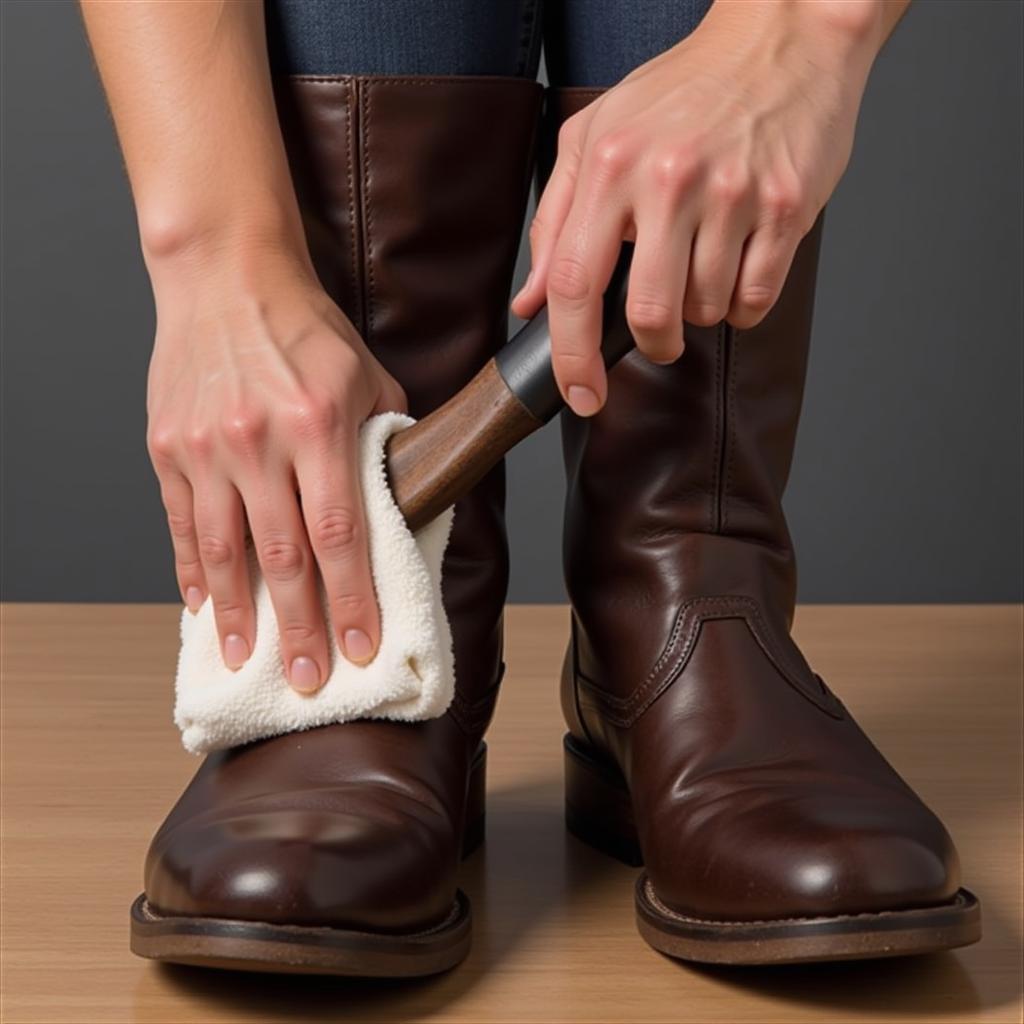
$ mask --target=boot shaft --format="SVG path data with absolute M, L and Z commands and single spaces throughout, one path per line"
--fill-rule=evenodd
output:
M 542 88 L 526 79 L 475 77 L 288 76 L 277 81 L 278 110 L 312 258 L 325 288 L 354 324 L 376 357 L 406 390 L 411 415 L 421 417 L 456 393 L 506 340 L 508 300 L 533 165 L 533 152 Z M 444 597 L 453 632 L 457 686 L 453 711 L 468 732 L 482 731 L 493 706 L 494 690 L 501 673 L 501 617 L 509 573 L 504 517 L 504 467 L 500 464 L 458 504 L 444 569 Z
M 796 594 L 796 567 L 781 501 L 791 466 L 805 380 L 821 225 L 821 217 L 799 247 L 780 299 L 760 325 L 741 332 L 724 323 L 708 328 L 685 325 L 686 351 L 670 366 L 654 366 L 634 351 L 612 371 L 606 407 L 589 420 L 563 414 L 563 446 L 567 484 L 564 536 L 565 577 L 573 606 L 576 670 L 612 693 L 625 693 L 652 668 L 680 620 L 680 610 L 697 599 L 739 597 L 785 645 Z M 564 89 L 549 97 L 540 148 L 540 180 L 550 173 L 558 127 L 565 119 L 601 95 L 599 90 Z

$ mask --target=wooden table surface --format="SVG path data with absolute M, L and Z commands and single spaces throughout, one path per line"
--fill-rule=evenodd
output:
M 1021 832 L 1022 610 L 1018 607 L 804 607 L 796 631 L 808 655 L 894 764 L 945 820 L 961 849 L 966 883 L 982 900 L 985 934 L 981 944 L 960 951 L 904 960 L 781 968 L 711 969 L 680 965 L 649 950 L 633 927 L 632 870 L 601 856 L 566 836 L 561 817 L 561 728 L 555 684 L 568 615 L 563 607 L 513 606 L 508 613 L 508 676 L 490 738 L 489 822 L 486 846 L 465 863 L 462 875 L 475 910 L 474 949 L 468 961 L 444 976 L 409 983 L 259 976 L 160 966 L 134 958 L 128 951 L 128 905 L 137 892 L 148 839 L 198 763 L 181 749 L 170 715 L 179 611 L 173 606 L 6 605 L 3 610 L 2 1021 L 60 1022 L 371 1021 L 842 1021 L 1021 1021 Z

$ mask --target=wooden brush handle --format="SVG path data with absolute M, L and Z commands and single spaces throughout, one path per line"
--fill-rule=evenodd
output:
M 529 321 L 465 387 L 435 411 L 389 439 L 386 453 L 388 478 L 398 507 L 414 533 L 471 489 L 513 446 L 554 417 L 564 405 L 553 376 L 547 314 L 546 308 Z M 609 369 L 634 346 L 624 315 L 625 292 L 632 246 L 626 246 L 606 292 L 602 354 Z

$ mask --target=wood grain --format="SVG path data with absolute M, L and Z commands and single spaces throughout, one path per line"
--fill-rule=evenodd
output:
M 12 1022 L 166 1022 L 363 1020 L 368 1021 L 691 1021 L 698 1022 L 1021 1021 L 1021 609 L 1017 607 L 806 607 L 798 614 L 797 633 L 815 666 L 838 691 L 885 753 L 946 821 L 960 846 L 966 882 L 983 902 L 985 938 L 966 950 L 910 960 L 779 969 L 711 969 L 682 966 L 649 951 L 632 925 L 632 871 L 567 838 L 561 822 L 560 722 L 555 682 L 568 618 L 563 607 L 509 608 L 509 674 L 492 733 L 488 839 L 462 872 L 475 909 L 475 946 L 468 961 L 444 977 L 412 983 L 356 983 L 304 978 L 265 978 L 158 966 L 131 957 L 127 943 L 128 904 L 138 891 L 147 840 L 198 763 L 181 749 L 170 717 L 179 609 L 171 606 L 9 605 L 3 608 L 2 1020 Z
M 542 425 L 520 402 L 505 384 L 492 359 L 455 396 L 411 427 L 391 436 L 386 451 L 389 483 L 399 509 L 414 532 L 434 518 L 463 495 L 517 443 Z

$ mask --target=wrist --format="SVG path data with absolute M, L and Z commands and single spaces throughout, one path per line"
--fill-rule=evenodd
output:
M 748 40 L 765 35 L 776 40 L 781 51 L 801 51 L 814 65 L 846 75 L 867 74 L 889 31 L 910 0 L 764 0 L 755 4 L 744 0 L 716 0 L 701 27 L 715 28 Z
M 252 246 L 263 247 L 305 247 L 298 214 L 290 215 L 278 208 L 223 212 L 215 212 L 199 209 L 180 209 L 166 205 L 139 206 L 138 222 L 141 245 L 147 264 L 156 266 L 191 263 L 220 258 L 226 254 Z
M 300 291 L 304 293 L 321 290 L 300 226 L 297 231 L 283 224 L 245 221 L 239 224 L 184 229 L 179 222 L 165 222 L 158 233 L 143 244 L 144 256 L 159 313 L 199 308 L 215 309 L 234 304 L 265 301 L 273 297 Z
M 198 215 L 151 208 L 139 214 L 139 232 L 144 259 L 155 288 L 180 282 L 185 284 L 229 277 L 247 279 L 262 276 L 265 268 L 276 266 L 311 270 L 311 263 L 299 216 L 289 217 L 281 210 L 239 217 L 209 218 Z

